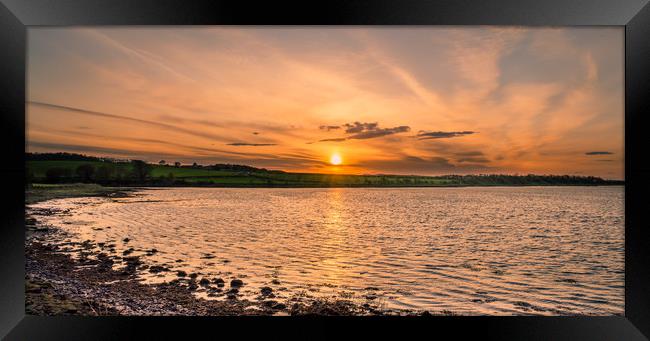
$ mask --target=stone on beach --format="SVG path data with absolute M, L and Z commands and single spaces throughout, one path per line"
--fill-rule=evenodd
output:
M 158 273 L 170 270 L 164 266 L 154 265 L 149 268 L 149 272 L 154 273 Z

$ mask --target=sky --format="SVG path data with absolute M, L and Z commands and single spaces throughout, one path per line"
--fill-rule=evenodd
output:
M 621 27 L 524 28 L 520 27 L 250 27 L 104 27 L 28 28 L 27 152 L 70 152 L 119 158 L 203 164 L 232 163 L 289 171 L 352 174 L 558 174 L 591 175 L 611 179 L 624 179 L 624 33 Z M 340 158 L 340 165 L 332 165 L 332 156 Z

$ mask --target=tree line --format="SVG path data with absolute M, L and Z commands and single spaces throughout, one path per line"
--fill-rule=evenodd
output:
M 104 183 L 113 182 L 136 183 L 143 183 L 151 179 L 152 165 L 140 160 L 132 160 L 129 167 L 116 167 L 114 163 L 105 162 L 98 166 L 89 163 L 78 165 L 75 169 L 67 167 L 50 167 L 45 172 L 44 183 L 70 183 L 74 182 L 91 183 Z M 28 170 L 27 179 L 28 183 L 35 180 L 32 172 Z

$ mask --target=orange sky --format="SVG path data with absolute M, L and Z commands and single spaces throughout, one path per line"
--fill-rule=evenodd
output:
M 624 178 L 623 32 L 622 28 L 406 27 L 285 28 L 221 27 L 135 28 L 29 28 L 28 37 L 27 151 L 35 152 L 66 151 L 92 155 L 187 163 L 235 163 L 290 171 L 355 173 L 440 174 L 494 173 L 578 174 L 617 179 Z M 341 154 L 342 165 L 332 166 L 329 161 L 333 153 Z

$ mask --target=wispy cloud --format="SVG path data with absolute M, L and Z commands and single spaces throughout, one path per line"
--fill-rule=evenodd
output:
M 451 138 L 474 134 L 477 132 L 471 131 L 453 131 L 449 132 L 441 131 L 432 131 L 434 132 L 426 131 L 420 131 L 416 136 L 419 140 L 430 139 L 438 139 Z
M 320 142 L 342 142 L 346 140 L 346 138 L 330 138 L 328 139 L 322 139 L 318 141 Z
M 591 152 L 586 152 L 585 155 L 590 155 L 588 156 L 597 155 L 611 155 L 614 153 L 607 151 L 589 151 Z
M 235 146 L 275 146 L 278 144 L 268 143 L 253 143 L 239 142 L 235 142 L 233 143 L 229 143 L 226 145 Z
M 216 140 L 223 140 L 223 137 L 203 131 L 183 128 L 181 125 L 173 125 L 149 120 L 141 119 L 120 115 L 84 109 L 73 107 L 54 104 L 36 101 L 27 101 L 28 104 L 57 110 L 61 110 L 77 114 L 93 116 L 125 121 L 139 123 L 165 129 L 171 131 L 180 132 L 191 135 Z
M 342 129 L 341 128 L 340 126 L 330 125 L 322 125 L 318 127 L 320 128 L 318 129 L 322 130 L 326 130 L 326 131 Z

